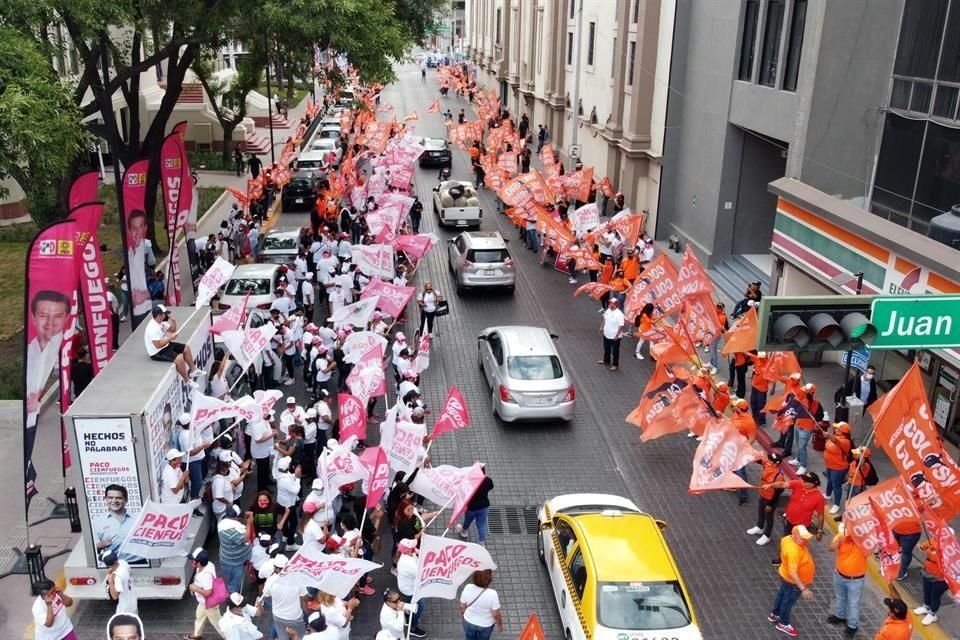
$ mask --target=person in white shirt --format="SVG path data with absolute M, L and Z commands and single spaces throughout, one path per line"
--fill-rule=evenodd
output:
M 313 309 L 315 301 L 314 276 L 313 272 L 307 272 L 304 279 L 300 285 L 300 293 L 305 315 L 308 320 L 312 320 L 313 316 Z
M 226 640 L 258 640 L 263 637 L 252 618 L 259 616 L 262 612 L 262 607 L 258 599 L 257 607 L 247 603 L 242 594 L 238 593 L 230 593 L 227 610 L 221 617 L 220 630 Z
M 327 539 L 329 522 L 327 515 L 326 504 L 314 500 L 304 502 L 302 509 L 305 518 L 309 518 L 304 525 L 302 533 L 303 542 L 303 546 L 309 548 L 311 547 L 318 548 L 322 547 Z
M 484 637 L 489 638 L 493 631 L 494 625 L 502 634 L 503 626 L 499 597 L 496 591 L 490 587 L 492 580 L 492 570 L 474 571 L 471 582 L 463 588 L 459 601 L 459 610 L 463 620 L 464 633 L 467 638 L 477 638 Z
M 286 538 L 287 550 L 295 550 L 299 548 L 295 543 L 295 535 L 297 531 L 298 523 L 297 503 L 299 499 L 301 471 L 299 466 L 291 472 L 291 457 L 285 456 L 278 460 L 277 465 L 278 473 L 276 479 L 277 503 L 288 510 L 288 515 L 284 523 L 283 533 Z
M 206 598 L 213 594 L 214 582 L 216 578 L 216 568 L 209 558 L 208 552 L 199 546 L 188 557 L 195 570 L 193 580 L 188 587 L 189 591 L 194 594 L 198 604 L 196 609 L 193 634 L 190 640 L 199 640 L 202 636 L 203 629 L 208 620 L 215 631 L 220 634 L 220 624 L 221 616 L 219 606 L 206 607 Z
M 337 258 L 342 262 L 348 261 L 352 260 L 352 246 L 349 240 L 349 234 L 345 233 L 340 233 L 340 240 L 337 246 Z
M 317 348 L 317 355 L 313 364 L 313 377 L 314 381 L 313 390 L 313 396 L 318 397 L 322 391 L 329 391 L 332 373 L 336 368 L 336 363 L 334 358 L 330 357 L 329 352 L 326 346 L 322 345 Z
M 619 308 L 619 300 L 613 297 L 608 300 L 608 308 L 604 311 L 599 331 L 603 336 L 603 360 L 597 360 L 597 364 L 608 366 L 610 371 L 616 371 L 619 367 L 619 354 L 621 339 L 625 323 L 625 316 Z
M 279 418 L 281 426 L 281 431 L 285 436 L 289 435 L 288 432 L 289 425 L 293 424 L 297 424 L 302 426 L 306 419 L 306 414 L 303 408 L 297 405 L 295 396 L 289 396 L 286 400 L 286 407 L 281 413 Z
M 218 521 L 222 519 L 228 507 L 233 506 L 233 489 L 229 480 L 230 463 L 222 460 L 218 460 L 217 467 L 217 472 L 211 482 L 211 492 L 213 500 L 212 510 Z
M 147 217 L 145 211 L 140 209 L 133 209 L 126 219 L 126 233 L 128 252 L 129 278 L 132 315 L 137 316 L 143 316 L 150 311 L 151 299 L 146 280 L 147 256 Z
M 263 597 L 271 599 L 271 606 L 274 626 L 279 640 L 293 640 L 298 637 L 302 637 L 305 632 L 305 626 L 303 620 L 303 606 L 307 593 L 306 588 L 286 580 L 280 580 L 278 575 L 288 562 L 288 558 L 283 555 L 277 555 L 272 562 L 276 572 L 268 578 L 264 586 Z M 289 633 L 294 630 L 294 634 Z
M 30 317 L 35 336 L 27 346 L 26 368 L 27 426 L 31 428 L 35 427 L 40 407 L 39 401 L 45 385 L 58 361 L 63 335 L 71 309 L 70 299 L 63 293 L 51 290 L 41 290 L 35 294 L 30 304 Z M 32 437 L 29 449 L 32 450 Z
M 381 609 L 379 617 L 381 629 L 374 640 L 402 640 L 405 636 L 405 627 L 404 602 L 399 593 L 390 589 L 384 596 L 384 603 Z
M 161 503 L 168 504 L 178 504 L 182 502 L 184 492 L 184 488 L 189 479 L 189 475 L 183 473 L 181 467 L 184 453 L 176 449 L 169 449 L 165 455 L 165 457 L 168 462 L 161 471 L 160 498 Z
M 212 444 L 212 436 L 210 441 L 204 440 L 204 431 L 194 431 L 190 425 L 190 413 L 183 413 L 178 419 L 181 428 L 178 434 L 177 446 L 187 455 L 187 464 L 190 481 L 190 499 L 196 499 L 200 497 L 200 492 L 203 486 L 205 450 Z
M 340 636 L 339 630 L 335 627 L 328 625 L 324 615 L 318 611 L 311 613 L 307 620 L 307 634 L 301 639 L 304 640 L 339 640 Z M 292 640 L 301 640 L 297 635 L 291 634 Z
M 333 425 L 333 418 L 331 405 L 332 399 L 331 393 L 325 389 L 321 389 L 317 394 L 317 401 L 314 406 L 317 416 L 317 438 L 319 442 L 325 442 L 332 431 Z
M 392 363 L 397 381 L 399 383 L 401 375 L 398 370 L 400 359 L 400 353 L 407 348 L 407 342 L 404 333 L 398 331 L 391 346 L 391 363 Z
M 400 541 L 397 546 L 397 550 L 400 555 L 397 561 L 397 586 L 404 602 L 410 605 L 417 580 L 418 551 L 416 539 L 408 538 Z M 420 599 L 415 606 L 416 610 L 412 615 L 410 634 L 416 637 L 423 637 L 427 634 L 419 625 L 424 609 L 424 600 Z
M 281 288 L 277 288 L 274 293 L 276 298 L 271 302 L 270 310 L 278 310 L 283 320 L 286 321 L 290 314 L 295 308 L 295 304 L 291 305 L 292 302 L 286 294 L 285 290 Z
M 424 286 L 424 291 L 418 296 L 417 301 L 421 314 L 421 318 L 419 332 L 422 336 L 425 326 L 428 334 L 433 335 L 433 324 L 438 302 L 440 301 L 440 297 L 439 293 L 435 291 L 431 282 L 426 282 Z
M 319 590 L 315 599 L 320 605 L 320 611 L 326 623 L 328 629 L 334 629 L 336 634 L 322 637 L 329 638 L 333 640 L 349 640 L 352 619 L 359 602 L 356 598 L 346 601 Z
M 354 301 L 354 277 L 349 265 L 345 263 L 341 268 L 340 273 L 335 279 L 335 283 L 340 285 L 344 295 L 344 304 L 352 304 Z
M 117 602 L 116 613 L 138 615 L 138 600 L 133 588 L 130 565 L 126 561 L 122 560 L 113 552 L 108 552 L 101 559 L 108 569 L 105 581 L 106 589 L 110 600 Z
M 329 316 L 333 316 L 345 303 L 346 295 L 341 283 L 335 280 L 332 289 L 328 292 Z
M 173 363 L 184 381 L 189 383 L 192 377 L 199 373 L 194 361 L 193 353 L 188 346 L 175 340 L 178 334 L 177 323 L 171 316 L 164 305 L 155 305 L 152 312 L 152 318 L 148 321 L 144 335 L 145 349 L 152 360 Z
M 408 282 L 405 269 L 402 265 L 398 265 L 396 268 L 395 276 L 392 281 L 395 286 L 407 286 L 407 282 Z
M 78 640 L 73 625 L 68 615 L 67 608 L 73 606 L 73 599 L 58 590 L 52 581 L 46 580 L 37 585 L 39 594 L 32 607 L 32 615 L 35 626 L 35 640 Z
M 308 266 L 304 251 L 299 251 L 297 256 L 294 260 L 294 275 L 295 279 L 298 284 L 303 281 L 306 277 Z
M 647 239 L 643 246 L 641 260 L 641 264 L 646 264 L 650 262 L 654 259 L 655 250 L 654 243 L 652 239 Z
M 385 338 L 389 330 L 389 326 L 383 318 L 383 313 L 379 311 L 375 311 L 372 315 L 372 319 L 369 330 Z

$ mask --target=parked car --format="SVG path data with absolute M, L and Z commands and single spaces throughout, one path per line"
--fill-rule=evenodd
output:
M 434 212 L 438 218 L 440 225 L 449 225 L 459 227 L 470 227 L 479 228 L 482 217 L 482 211 L 474 185 L 468 181 L 446 180 L 434 188 Z
M 326 160 L 328 155 L 333 154 L 333 162 L 331 163 L 334 168 L 338 168 L 341 160 L 342 149 L 335 139 L 329 138 L 317 138 L 312 141 L 310 148 L 310 153 L 319 153 Z
M 274 264 L 292 264 L 297 255 L 299 246 L 299 228 L 280 228 L 271 230 L 264 236 L 262 247 L 258 255 L 258 262 Z
M 315 177 L 322 172 L 326 166 L 325 161 L 325 153 L 320 151 L 314 151 L 311 149 L 307 149 L 300 154 L 296 161 L 296 167 L 297 171 L 312 171 Z
M 448 265 L 456 284 L 456 290 L 459 295 L 467 288 L 490 287 L 504 287 L 512 294 L 515 288 L 515 266 L 506 246 L 507 241 L 496 231 L 463 232 L 448 242 Z
M 424 167 L 431 166 L 448 167 L 452 167 L 452 155 L 450 151 L 448 142 L 444 139 L 424 138 L 420 141 L 425 149 L 419 158 L 419 166 Z
M 618 496 L 603 494 L 568 494 L 549 499 L 538 511 L 538 554 L 548 573 L 566 638 L 573 640 L 614 640 L 620 638 L 688 640 L 702 639 L 687 589 L 662 532 L 667 524 L 640 510 L 632 501 Z
M 567 377 L 554 343 L 556 337 L 543 328 L 530 326 L 495 326 L 483 330 L 478 337 L 478 364 L 491 389 L 492 412 L 506 422 L 521 420 L 572 420 L 575 409 L 575 388 Z
M 315 135 L 311 144 L 321 139 L 331 139 L 339 143 L 341 136 L 341 128 L 339 124 L 335 125 L 324 125 Z
M 250 299 L 247 306 L 247 310 L 258 309 L 268 310 L 274 298 L 274 293 L 279 282 L 279 264 L 268 264 L 255 263 L 239 265 L 225 286 L 219 302 L 219 310 L 223 311 L 233 306 L 241 304 L 249 291 Z
M 319 193 L 319 179 L 313 170 L 304 171 L 298 161 L 298 169 L 291 177 L 290 182 L 285 185 L 281 194 L 283 212 L 287 212 L 299 210 L 310 210 L 314 205 Z

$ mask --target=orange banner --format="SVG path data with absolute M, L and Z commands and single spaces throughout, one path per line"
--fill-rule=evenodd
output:
M 758 319 L 755 307 L 750 307 L 746 314 L 743 315 L 725 335 L 726 343 L 721 352 L 724 355 L 729 355 L 735 353 L 741 353 L 756 349 L 758 340 Z
M 707 422 L 701 441 L 694 456 L 692 473 L 688 493 L 699 493 L 712 490 L 754 488 L 733 472 L 758 459 L 761 455 L 737 429 L 729 418 L 721 417 Z
M 679 310 L 681 306 L 681 300 L 676 284 L 679 273 L 664 253 L 662 254 L 645 268 L 627 294 L 624 312 L 628 320 L 632 321 L 640 312 L 644 305 L 648 303 L 654 303 L 654 320 L 669 315 Z
M 899 525 L 914 523 L 919 525 L 920 517 L 910 494 L 911 490 L 899 476 L 882 482 L 847 501 L 843 515 L 843 522 L 846 530 L 860 549 L 868 556 L 877 552 L 882 544 L 878 514 L 872 509 L 869 501 L 872 500 L 884 518 L 887 529 L 891 530 Z
M 680 269 L 677 283 L 681 296 L 688 296 L 698 294 L 710 294 L 714 291 L 714 287 L 705 269 L 688 244 L 684 253 Z

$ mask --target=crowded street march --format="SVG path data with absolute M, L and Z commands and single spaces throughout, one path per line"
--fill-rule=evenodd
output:
M 381 101 L 381 85 L 364 85 L 342 55 L 322 70 L 323 99 L 311 101 L 274 162 L 230 195 L 233 205 L 218 233 L 196 241 L 187 264 L 171 256 L 164 295 L 149 295 L 142 231 L 137 231 L 137 180 L 129 179 L 129 262 L 121 301 L 110 294 L 108 322 L 137 316 L 144 342 L 126 345 L 146 364 L 168 367 L 171 386 L 184 400 L 159 403 L 157 437 L 139 463 L 153 470 L 148 493 L 134 481 L 106 481 L 85 497 L 95 531 L 87 557 L 98 570 L 95 588 L 117 605 L 111 628 L 126 625 L 149 637 L 138 614 L 138 568 L 181 559 L 188 570 L 186 594 L 197 607 L 183 638 L 346 640 L 359 616 L 380 621 L 376 640 L 431 637 L 431 610 L 457 610 L 467 640 L 502 637 L 505 614 L 497 588 L 499 559 L 487 549 L 489 512 L 499 470 L 480 458 L 458 467 L 432 448 L 437 440 L 455 441 L 473 428 L 464 383 L 439 388 L 437 354 L 450 352 L 454 328 L 443 325 L 454 304 L 425 274 L 425 262 L 442 240 L 421 228 L 422 204 L 414 186 L 415 167 L 426 148 L 416 128 L 421 118 L 443 119 L 450 144 L 470 162 L 473 188 L 495 196 L 498 215 L 515 227 L 515 240 L 555 277 L 570 284 L 569 299 L 544 304 L 590 306 L 600 323 L 594 376 L 622 376 L 621 357 L 652 361 L 654 374 L 636 382 L 637 404 L 620 425 L 644 444 L 661 437 L 694 444 L 687 499 L 694 506 L 706 492 L 725 492 L 746 536 L 767 550 L 778 588 L 770 593 L 767 622 L 751 620 L 792 637 L 802 632 L 790 621 L 794 607 L 814 607 L 852 638 L 858 631 L 861 593 L 869 573 L 879 574 L 888 593 L 877 638 L 899 639 L 936 622 L 941 603 L 960 596 L 960 544 L 950 524 L 960 512 L 960 470 L 939 439 L 916 363 L 886 394 L 877 394 L 867 371 L 851 393 L 864 396 L 874 428 L 856 443 L 830 392 L 809 381 L 795 353 L 757 351 L 759 287 L 752 287 L 729 313 L 690 246 L 675 258 L 659 249 L 610 177 L 597 176 L 590 166 L 564 167 L 543 127 L 538 136 L 525 115 L 516 121 L 493 92 L 479 88 L 468 64 L 443 64 L 436 70 L 442 93 L 421 116 Z M 297 172 L 298 154 L 319 118 L 338 118 L 341 146 L 322 163 L 309 223 L 299 230 L 295 250 L 266 290 L 243 289 L 228 308 L 220 305 L 226 284 L 261 252 L 283 191 Z M 35 276 L 39 306 L 66 308 L 65 330 L 43 340 L 27 368 L 45 381 L 56 364 L 48 352 L 75 355 L 86 339 L 98 374 L 119 345 L 96 342 L 89 315 L 86 335 L 76 330 L 78 314 L 89 313 L 87 269 L 72 266 L 78 288 L 43 294 Z M 73 638 L 68 594 L 48 583 L 33 607 L 37 639 Z M 898 591 L 918 545 L 925 549 L 922 605 L 910 611 Z M 167 208 L 171 235 L 196 232 L 196 207 L 186 187 Z M 525 611 L 523 639 L 543 639 L 539 621 L 553 612 Z M 212 352 L 192 341 L 197 310 L 207 315 Z M 809 547 L 820 542 L 834 552 L 836 566 L 816 566 Z M 897 474 L 879 478 L 871 458 L 880 449 L 891 459 Z M 196 301 L 185 312 L 180 270 L 191 271 Z M 457 97 L 467 105 L 459 122 L 441 111 L 441 101 Z M 810 602 L 814 582 L 833 587 L 833 601 Z M 60 368 L 64 414 L 71 403 L 69 367 Z M 118 461 L 121 445 L 78 453 Z M 37 428 L 36 398 L 28 401 L 28 433 Z M 165 165 L 189 172 L 185 153 Z M 73 230 L 97 226 L 79 214 Z M 28 464 L 26 481 L 32 485 L 38 471 Z M 126 178 L 146 170 L 134 162 Z M 78 193 L 78 205 L 95 199 Z

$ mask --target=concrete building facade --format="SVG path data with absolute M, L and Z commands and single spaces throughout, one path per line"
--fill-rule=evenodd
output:
M 578 155 L 586 166 L 594 166 L 596 179 L 608 176 L 616 189 L 624 194 L 628 207 L 649 212 L 648 230 L 655 228 L 659 198 L 675 0 L 468 0 L 466 8 L 465 28 L 467 57 L 476 65 L 478 87 L 496 91 L 515 119 L 527 114 L 534 137 L 542 123 L 561 159 L 571 167 Z

